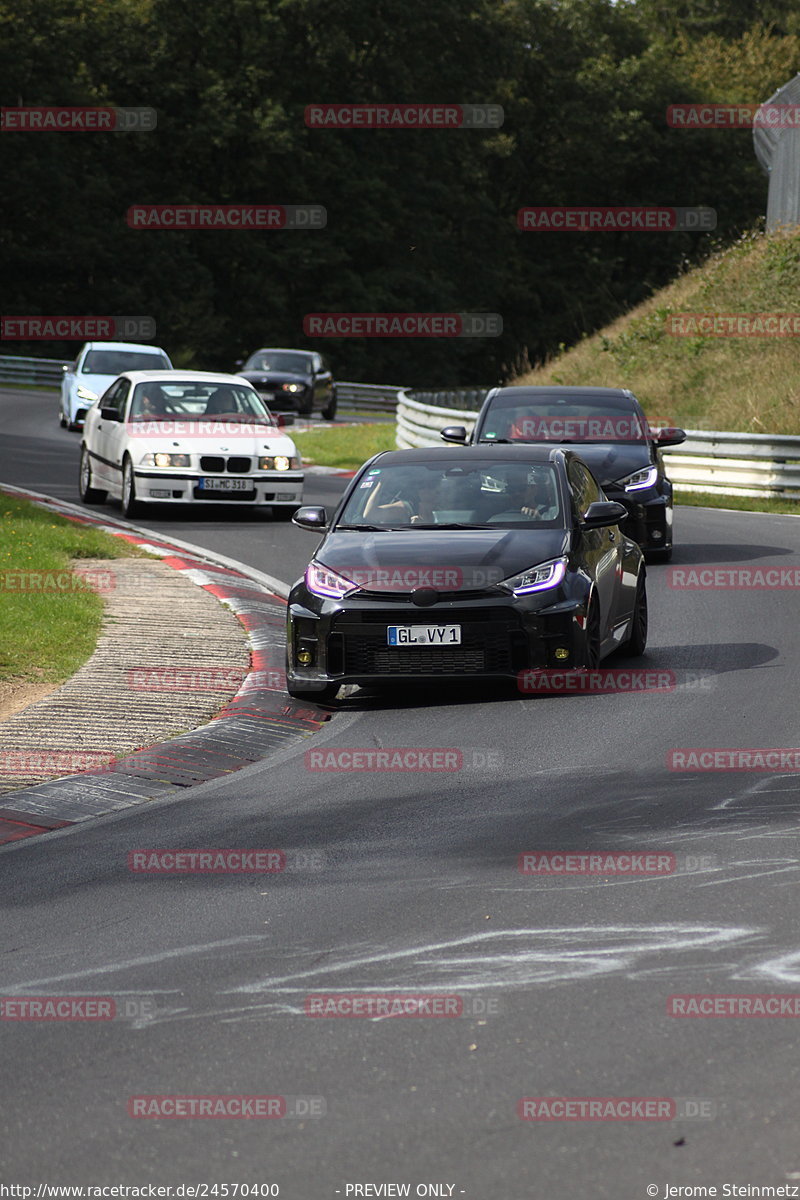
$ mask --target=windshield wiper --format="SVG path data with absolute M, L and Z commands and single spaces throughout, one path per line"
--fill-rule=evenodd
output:
M 361 531 L 373 532 L 396 531 L 409 528 L 407 526 L 399 527 L 381 526 L 366 524 L 337 524 L 336 530 Z
M 431 530 L 461 530 L 490 529 L 496 527 L 484 524 L 464 523 L 415 523 L 411 527 L 416 529 Z

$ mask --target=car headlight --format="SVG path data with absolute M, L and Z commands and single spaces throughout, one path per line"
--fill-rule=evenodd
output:
M 633 473 L 616 481 L 619 485 L 624 487 L 627 492 L 632 492 L 646 489 L 652 487 L 655 483 L 658 477 L 658 471 L 656 467 L 649 467 Z
M 179 454 L 159 452 L 145 454 L 140 462 L 140 466 L 158 467 L 162 468 L 171 467 L 179 467 L 188 468 L 190 465 L 190 456 L 186 454 Z
M 279 386 L 281 386 L 281 390 L 292 393 L 296 393 L 304 390 L 304 385 L 297 383 L 284 383 Z
M 93 391 L 80 384 L 76 388 L 76 394 L 79 399 L 92 402 L 96 401 L 99 397 Z
M 312 560 L 307 569 L 305 577 L 307 586 L 312 593 L 321 597 L 338 599 L 355 589 L 358 585 L 322 564 Z
M 279 455 L 280 456 L 266 456 L 259 458 L 258 463 L 259 470 L 269 470 L 286 471 L 295 469 L 299 469 L 301 465 L 300 458 L 296 456 L 291 457 Z
M 564 579 L 566 572 L 567 560 L 564 556 L 556 559 L 537 565 L 503 581 L 503 585 L 516 595 L 522 595 L 539 592 L 557 587 Z

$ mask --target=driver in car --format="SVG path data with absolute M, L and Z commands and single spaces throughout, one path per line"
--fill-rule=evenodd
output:
M 380 488 L 376 489 L 364 509 L 364 516 L 371 518 L 380 517 L 401 524 L 435 524 L 434 509 L 439 481 L 434 472 L 424 471 L 405 480 L 392 499 L 384 503 L 376 503 L 380 498 Z

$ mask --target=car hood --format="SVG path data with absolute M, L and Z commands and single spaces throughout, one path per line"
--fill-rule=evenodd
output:
M 78 385 L 89 389 L 99 396 L 103 394 L 119 376 L 118 372 L 117 374 L 82 374 L 74 376 Z
M 569 445 L 588 466 L 602 487 L 612 483 L 636 471 L 650 466 L 651 462 L 648 445 L 644 443 L 585 443 Z
M 383 577 L 371 574 L 376 568 L 389 569 L 395 582 L 388 590 L 410 591 L 414 586 L 435 586 L 442 590 L 484 586 L 488 583 L 497 583 L 541 562 L 557 557 L 565 551 L 569 535 L 564 529 L 546 530 L 499 529 L 467 531 L 441 529 L 366 533 L 333 531 L 325 540 L 315 557 L 317 561 L 350 578 L 349 572 L 364 572 L 356 581 L 370 581 Z M 369 590 L 385 590 L 379 586 Z
M 309 377 L 295 373 L 280 371 L 241 371 L 239 375 L 255 385 L 275 385 L 283 383 L 298 383 L 308 386 L 310 382 Z
M 273 433 L 263 428 L 256 433 L 235 430 L 226 432 L 222 423 L 219 433 L 215 432 L 210 421 L 199 430 L 191 428 L 199 425 L 200 421 L 188 422 L 168 422 L 162 422 L 164 429 L 160 430 L 157 422 L 142 422 L 138 432 L 134 423 L 128 427 L 129 442 L 132 449 L 141 447 L 143 453 L 157 451 L 205 455 L 225 454 L 235 456 L 272 455 L 297 456 L 298 452 L 292 439 L 277 431 Z

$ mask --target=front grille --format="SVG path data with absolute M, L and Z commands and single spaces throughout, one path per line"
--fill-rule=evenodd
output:
M 249 473 L 251 469 L 251 459 L 246 457 L 234 456 L 227 459 L 221 456 L 203 456 L 200 460 L 201 470 L 209 472 L 220 473 L 225 472 L 243 474 Z
M 479 612 L 471 613 L 467 624 L 454 613 L 446 618 L 440 613 L 427 623 L 417 608 L 412 619 L 408 611 L 381 615 L 348 613 L 346 618 L 335 622 L 335 628 L 329 639 L 329 656 L 333 640 L 335 647 L 334 659 L 343 674 L 354 676 L 392 676 L 407 675 L 430 676 L 490 674 L 508 674 L 525 664 L 525 637 L 516 621 L 506 611 L 503 621 L 491 620 L 491 610 L 486 610 L 489 618 L 479 619 Z M 421 624 L 452 623 L 461 624 L 462 644 L 454 647 L 388 647 L 386 627 L 393 624 Z M 355 616 L 368 617 L 361 625 L 353 622 Z

